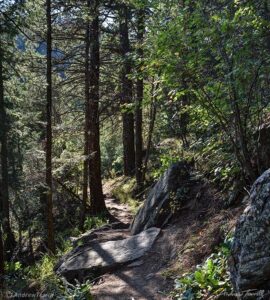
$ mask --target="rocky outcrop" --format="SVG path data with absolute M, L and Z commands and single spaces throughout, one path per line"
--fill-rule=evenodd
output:
M 250 197 L 250 201 L 248 206 L 240 218 L 236 227 L 232 251 L 232 256 L 230 268 L 232 283 L 237 291 L 242 291 L 250 289 L 270 289 L 270 168 L 259 177 L 251 188 Z
M 151 228 L 137 235 L 129 237 L 125 239 L 103 242 L 93 241 L 81 246 L 79 246 L 63 257 L 56 266 L 55 271 L 66 278 L 67 280 L 71 281 L 75 279 L 82 281 L 87 277 L 100 275 L 113 270 L 124 264 L 130 263 L 143 256 L 146 252 L 150 250 L 157 237 L 161 230 L 157 228 Z
M 151 191 L 144 204 L 139 210 L 134 219 L 131 225 L 131 233 L 136 234 L 144 230 L 155 226 L 160 228 L 168 222 L 173 213 L 176 202 L 179 202 L 184 192 L 182 188 L 183 188 L 184 183 L 190 179 L 190 175 L 189 170 L 187 163 L 183 162 L 178 162 L 180 163 L 173 164 L 162 176 Z

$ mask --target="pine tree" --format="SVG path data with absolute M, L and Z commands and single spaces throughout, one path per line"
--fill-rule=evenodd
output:
M 102 188 L 101 165 L 100 140 L 99 106 L 100 80 L 100 49 L 99 34 L 100 30 L 99 15 L 99 0 L 95 0 L 91 2 L 90 10 L 92 19 L 90 22 L 90 54 L 89 87 L 90 90 L 89 95 L 89 131 L 90 135 L 89 140 L 89 180 L 91 204 L 91 212 L 96 215 L 107 211 L 103 194 Z
M 2 228 L 1 228 L 2 226 L 0 225 L 0 288 L 1 288 L 4 281 L 5 270 L 4 261 L 4 250 L 3 239 Z
M 1 158 L 1 178 L 2 176 L 1 185 L 1 220 L 3 228 L 6 238 L 4 242 L 4 246 L 7 258 L 10 258 L 15 244 L 15 239 L 11 229 L 10 222 L 10 212 L 9 189 L 9 183 L 8 160 L 8 151 L 7 140 L 8 128 L 6 110 L 4 90 L 4 80 L 3 63 L 5 59 L 4 50 L 2 47 L 2 41 L 0 40 L 0 116 L 1 124 L 0 128 Z M 2 24 L 0 24 L 0 38 L 4 32 L 2 28 Z
M 136 84 L 136 118 L 135 143 L 136 177 L 137 187 L 139 191 L 142 187 L 143 183 L 143 167 L 142 163 L 143 157 L 143 148 L 142 125 L 143 121 L 142 116 L 142 105 L 144 93 L 144 82 L 140 70 L 142 66 L 143 54 L 143 48 L 144 30 L 145 32 L 144 23 L 144 9 L 140 8 L 137 12 L 137 56 L 139 60 L 138 69 L 138 76 Z
M 55 253 L 54 225 L 53 222 L 53 212 L 52 181 L 52 31 L 51 8 L 51 0 L 46 0 L 46 6 L 47 28 L 47 37 L 46 41 L 47 47 L 47 72 L 46 76 L 47 84 L 46 94 L 47 98 L 46 109 L 46 119 L 47 123 L 46 128 L 46 170 L 47 204 L 46 212 L 47 216 L 47 235 L 48 249 L 53 253 Z
M 123 137 L 122 135 L 123 143 L 124 169 L 124 174 L 127 176 L 132 176 L 135 171 L 135 156 L 134 133 L 134 114 L 131 107 L 132 103 L 132 81 L 129 77 L 132 71 L 132 65 L 130 57 L 131 53 L 129 37 L 129 24 L 130 14 L 128 6 L 124 3 L 119 6 L 119 23 L 120 45 L 120 50 L 122 58 L 123 64 L 121 74 L 121 102 L 123 113 L 122 112 L 123 132 Z
M 84 136 L 84 155 L 83 178 L 83 194 L 81 214 L 81 222 L 80 227 L 83 228 L 84 221 L 85 221 L 87 205 L 88 195 L 88 189 L 89 167 L 89 129 L 90 131 L 89 124 L 89 117 L 90 113 L 89 109 L 90 99 L 90 72 L 89 68 L 90 62 L 90 58 L 89 54 L 90 50 L 90 10 L 91 4 L 89 0 L 87 2 L 87 17 L 86 21 L 85 40 L 85 88 L 85 102 L 84 107 L 85 113 Z

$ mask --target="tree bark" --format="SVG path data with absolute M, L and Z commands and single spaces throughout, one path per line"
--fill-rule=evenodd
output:
M 99 32 L 99 0 L 91 1 L 90 12 L 92 18 L 90 22 L 90 48 L 89 93 L 89 130 L 90 134 L 89 145 L 89 180 L 91 204 L 90 209 L 92 214 L 96 215 L 107 211 L 103 194 L 102 188 L 101 165 L 100 142 L 99 115 L 99 90 L 100 68 L 100 55 Z
M 89 155 L 89 129 L 90 131 L 89 124 L 89 110 L 90 96 L 89 92 L 90 86 L 90 76 L 89 69 L 90 61 L 89 63 L 90 56 L 89 58 L 90 48 L 90 22 L 88 18 L 86 22 L 85 43 L 85 113 L 84 144 L 84 158 L 83 181 L 83 195 L 81 213 L 81 217 L 80 228 L 82 229 L 85 221 L 88 196 L 88 189 Z M 88 13 L 88 17 L 90 14 L 90 0 L 88 0 L 87 3 Z
M 1 224 L 0 225 L 0 288 L 2 287 L 4 280 L 5 271 L 4 264 L 4 251 L 3 238 Z
M 0 152 L 1 160 L 1 178 L 2 176 L 1 185 L 0 197 L 1 203 L 0 207 L 1 209 L 1 214 L 0 216 L 2 220 L 3 231 L 6 236 L 5 240 L 3 241 L 7 259 L 11 258 L 11 254 L 15 245 L 15 239 L 11 229 L 10 222 L 10 214 L 9 191 L 9 185 L 8 162 L 7 134 L 7 119 L 5 106 L 4 95 L 4 78 L 3 69 L 4 53 L 0 42 L 0 119 L 1 121 L 0 132 L 1 154 Z
M 152 98 L 150 110 L 150 119 L 148 132 L 148 136 L 146 149 L 146 153 L 143 166 L 143 171 L 142 175 L 143 181 L 144 183 L 145 180 L 147 169 L 150 153 L 151 146 L 152 142 L 152 138 L 154 130 L 155 123 L 156 117 L 156 90 L 158 89 L 159 85 L 159 83 L 155 84 L 156 83 L 152 83 L 151 92 L 151 98 Z
M 179 108 L 186 111 L 180 113 L 180 135 L 183 145 L 183 146 L 186 150 L 189 146 L 189 143 L 187 138 L 188 134 L 188 130 L 187 130 L 189 119 L 189 115 L 187 111 L 185 109 L 187 106 L 189 102 L 189 98 L 186 94 L 182 96 L 181 101 L 181 108 Z M 184 79 L 182 85 L 185 90 L 187 89 L 187 85 L 185 81 Z
M 51 9 L 51 0 L 46 0 L 46 6 L 47 28 L 47 79 L 47 92 L 46 115 L 46 119 L 47 123 L 46 128 L 46 191 L 47 207 L 46 211 L 47 217 L 47 246 L 50 252 L 55 253 L 54 225 L 53 222 L 53 208 L 52 185 L 52 32 Z
M 142 45 L 144 36 L 144 9 L 139 9 L 137 17 L 137 31 L 138 29 L 137 38 L 138 47 L 137 54 L 140 61 L 138 65 L 138 73 L 140 77 L 137 79 L 136 88 L 136 115 L 135 148 L 135 157 L 136 169 L 135 174 L 136 172 L 136 177 L 137 189 L 140 190 L 143 186 L 143 172 L 142 168 L 143 168 L 142 164 L 143 156 L 143 148 L 142 125 L 143 121 L 142 114 L 142 104 L 144 92 L 144 84 L 142 76 L 140 76 L 140 69 L 142 65 L 143 54 L 143 49 Z
M 133 176 L 135 169 L 135 156 L 134 133 L 134 115 L 130 106 L 132 103 L 132 80 L 128 78 L 128 75 L 131 74 L 132 68 L 131 62 L 129 57 L 130 51 L 130 47 L 128 27 L 129 13 L 128 9 L 126 4 L 121 4 L 119 13 L 120 21 L 119 27 L 120 37 L 120 50 L 123 61 L 123 65 L 121 75 L 121 103 L 123 111 L 122 115 L 123 129 L 123 135 L 122 133 L 123 142 L 124 171 L 125 176 Z

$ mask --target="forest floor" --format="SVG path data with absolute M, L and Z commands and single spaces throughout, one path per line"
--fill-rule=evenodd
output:
M 174 279 L 185 273 L 190 272 L 196 265 L 200 263 L 215 250 L 215 247 L 219 245 L 224 239 L 224 227 L 229 228 L 233 227 L 243 209 L 242 207 L 232 208 L 228 210 L 224 210 L 220 208 L 220 194 L 206 183 L 196 187 L 198 194 L 200 194 L 200 200 L 187 210 L 183 212 L 176 218 L 165 228 L 161 232 L 157 240 L 150 251 L 142 258 L 128 265 L 125 265 L 113 272 L 106 274 L 99 278 L 95 285 L 92 287 L 91 292 L 95 299 L 102 300 L 162 300 L 171 299 L 170 292 L 173 289 Z M 130 209 L 127 204 L 121 204 L 108 193 L 106 202 L 108 208 L 113 215 L 123 223 L 130 223 L 133 217 Z M 128 229 L 118 230 L 110 230 L 104 233 L 103 240 L 112 240 L 116 234 L 117 239 L 126 238 L 130 234 Z

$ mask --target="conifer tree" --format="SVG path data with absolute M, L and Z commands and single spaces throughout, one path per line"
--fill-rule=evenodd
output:
M 100 24 L 99 20 L 100 16 L 100 0 L 92 0 L 90 7 L 91 18 L 90 25 L 90 54 L 89 77 L 89 134 L 90 132 L 89 141 L 89 181 L 91 205 L 90 209 L 93 214 L 96 215 L 106 211 L 106 207 L 102 189 L 101 161 L 100 144 L 100 127 L 99 111 L 100 89 Z
M 123 141 L 123 149 L 124 171 L 125 176 L 132 176 L 135 171 L 135 156 L 134 133 L 134 116 L 132 104 L 132 91 L 133 85 L 132 81 L 129 77 L 132 71 L 131 54 L 129 35 L 129 28 L 130 12 L 128 7 L 125 3 L 119 4 L 119 24 L 120 46 L 120 51 L 122 59 L 121 82 L 121 99 L 122 113 L 123 133 L 122 137 Z
M 48 249 L 53 253 L 55 253 L 54 222 L 53 224 L 53 201 L 52 170 L 52 30 L 51 7 L 51 0 L 46 0 L 46 8 L 47 30 L 47 39 L 46 37 L 47 54 L 46 58 L 47 62 L 47 68 L 46 79 L 47 83 L 46 96 L 46 154 L 46 189 L 47 205 L 46 209 L 47 221 L 47 235 Z

